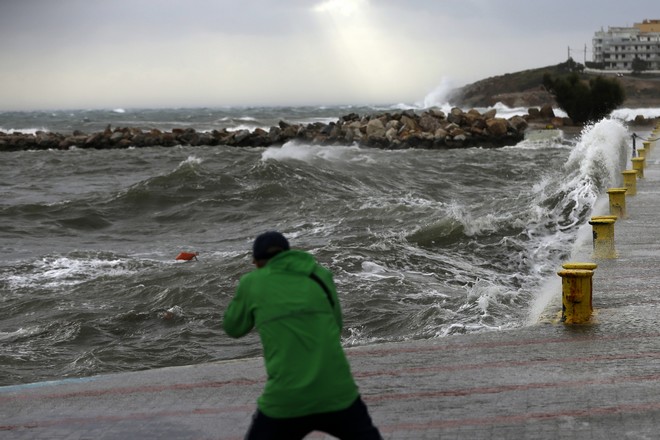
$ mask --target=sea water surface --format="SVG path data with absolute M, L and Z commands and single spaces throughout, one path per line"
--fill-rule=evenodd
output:
M 241 275 L 252 269 L 249 247 L 256 234 L 275 229 L 285 233 L 293 247 L 307 250 L 334 272 L 345 317 L 343 343 L 351 345 L 430 338 L 519 327 L 536 321 L 544 284 L 570 254 L 580 228 L 588 221 L 597 199 L 619 180 L 630 154 L 630 133 L 623 117 L 599 121 L 577 136 L 565 137 L 558 129 L 533 132 L 517 146 L 496 149 L 416 150 L 394 151 L 347 146 L 322 147 L 293 142 L 273 148 L 186 147 L 107 150 L 31 151 L 3 153 L 0 163 L 0 243 L 0 385 L 181 365 L 259 355 L 260 345 L 256 333 L 235 341 L 223 333 L 220 320 Z M 0 113 L 0 127 L 25 130 L 93 131 L 106 125 L 169 129 L 188 125 L 199 130 L 275 125 L 279 119 L 295 121 L 334 120 L 356 108 L 266 108 L 262 109 L 129 110 L 60 112 Z M 181 250 L 199 252 L 198 261 L 180 262 L 174 259 Z

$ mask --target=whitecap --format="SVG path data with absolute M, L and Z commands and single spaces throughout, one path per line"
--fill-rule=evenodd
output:
M 33 266 L 29 272 L 10 276 L 6 278 L 10 288 L 17 290 L 27 288 L 48 288 L 69 287 L 77 285 L 98 277 L 122 277 L 135 272 L 128 268 L 126 262 L 118 258 L 106 259 L 91 257 L 93 258 L 46 257 L 33 263 Z
M 21 337 L 30 336 L 40 331 L 40 329 L 37 325 L 29 328 L 25 328 L 21 327 L 14 331 L 7 331 L 9 332 L 0 331 L 0 341 L 6 341 Z
M 322 159 L 331 162 L 353 162 L 370 164 L 374 162 L 373 154 L 366 151 L 357 146 L 335 146 L 331 148 L 315 145 L 308 145 L 295 142 L 288 142 L 280 147 L 270 147 L 264 150 L 261 159 L 265 161 L 270 159 L 279 161 L 294 160 L 304 161 L 310 163 L 317 159 Z
M 190 155 L 190 156 L 179 164 L 179 168 L 180 167 L 187 165 L 200 165 L 203 161 L 204 160 L 194 155 Z
M 363 272 L 360 275 L 366 278 L 373 279 L 389 279 L 394 278 L 399 279 L 404 278 L 403 274 L 396 272 L 389 271 L 387 268 L 374 262 L 366 261 L 361 264 Z
M 635 120 L 637 116 L 642 116 L 647 119 L 660 118 L 660 108 L 623 108 L 614 110 L 611 114 L 611 118 L 628 122 Z
M 20 129 L 12 128 L 6 128 L 0 127 L 0 132 L 7 133 L 18 133 L 26 135 L 36 135 L 37 132 L 48 132 L 51 131 L 44 127 L 34 128 L 36 127 L 24 128 L 18 128 Z

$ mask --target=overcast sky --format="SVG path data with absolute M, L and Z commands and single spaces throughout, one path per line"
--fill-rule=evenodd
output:
M 458 86 L 499 74 L 565 62 L 570 46 L 573 58 L 583 63 L 585 43 L 587 47 L 587 61 L 591 61 L 591 41 L 595 31 L 610 26 L 630 26 L 645 19 L 660 18 L 657 0 L 620 1 L 604 0 L 557 0 L 546 2 L 528 0 L 99 0 L 0 0 L 0 110 L 268 105 L 396 104 L 420 102 L 436 89 Z

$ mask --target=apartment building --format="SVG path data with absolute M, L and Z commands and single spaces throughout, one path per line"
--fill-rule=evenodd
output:
M 607 70 L 628 71 L 633 70 L 633 61 L 637 58 L 646 62 L 646 70 L 660 70 L 660 19 L 645 20 L 641 23 L 635 23 L 633 27 L 609 27 L 607 31 L 602 30 L 595 33 L 593 40 L 593 62 L 598 64 L 600 68 Z

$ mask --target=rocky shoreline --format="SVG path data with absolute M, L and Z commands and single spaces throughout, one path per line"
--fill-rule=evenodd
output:
M 113 128 L 109 126 L 102 132 L 88 134 L 77 131 L 67 134 L 39 131 L 34 134 L 17 132 L 7 133 L 0 132 L 0 151 L 7 151 L 88 148 L 98 149 L 187 146 L 212 146 L 223 145 L 239 147 L 258 147 L 277 146 L 292 141 L 320 145 L 354 145 L 386 149 L 399 149 L 414 148 L 437 149 L 459 148 L 476 146 L 495 147 L 514 145 L 523 139 L 525 131 L 531 123 L 556 126 L 571 125 L 570 120 L 556 118 L 550 105 L 539 108 L 530 108 L 527 115 L 508 118 L 497 118 L 495 109 L 482 113 L 476 110 L 464 111 L 456 107 L 447 113 L 434 108 L 420 113 L 410 110 L 361 116 L 353 113 L 341 117 L 334 123 L 291 124 L 283 121 L 268 130 L 257 128 L 253 130 L 215 130 L 208 132 L 199 132 L 191 128 L 166 131 L 137 128 Z

